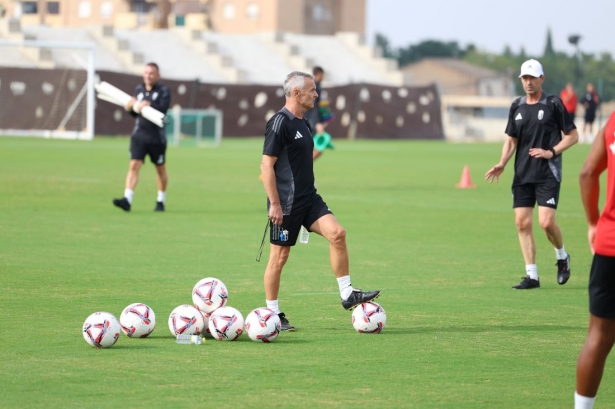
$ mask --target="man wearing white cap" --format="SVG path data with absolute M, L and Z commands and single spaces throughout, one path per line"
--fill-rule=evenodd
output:
M 565 284 L 570 276 L 570 257 L 565 250 L 562 233 L 556 222 L 555 215 L 558 203 L 562 173 L 562 153 L 578 141 L 578 133 L 560 98 L 543 92 L 542 87 L 545 78 L 542 66 L 538 61 L 531 59 L 522 64 L 519 77 L 526 95 L 518 98 L 511 105 L 508 122 L 505 132 L 508 136 L 504 143 L 500 161 L 486 173 L 485 178 L 488 182 L 498 181 L 511 157 L 515 154 L 513 184 L 512 182 L 513 205 L 519 240 L 526 267 L 526 273 L 521 282 L 512 288 L 517 289 L 531 289 L 540 287 L 536 263 L 536 249 L 532 226 L 534 205 L 538 202 L 539 223 L 556 250 L 557 282 L 561 285 Z

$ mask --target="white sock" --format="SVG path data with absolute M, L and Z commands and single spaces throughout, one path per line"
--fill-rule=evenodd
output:
M 166 192 L 161 191 L 159 190 L 157 194 L 157 202 L 161 202 L 164 203 L 166 198 Z
M 353 290 L 350 279 L 350 275 L 348 275 L 341 277 L 337 278 L 341 299 L 345 301 L 349 297 Z
M 538 280 L 538 277 L 537 268 L 536 264 L 529 264 L 531 265 L 526 265 L 526 274 L 530 276 L 531 279 Z
M 592 398 L 579 395 L 575 390 L 574 398 L 575 404 L 574 408 L 577 409 L 593 409 L 595 400 L 597 398 L 593 397 Z
M 563 260 L 567 259 L 568 255 L 565 249 L 565 246 L 561 246 L 563 247 L 560 249 L 555 248 L 556 256 L 557 260 Z
M 133 198 L 134 194 L 134 190 L 130 189 L 125 189 L 124 196 L 128 201 L 131 205 L 132 203 Z
M 267 308 L 271 309 L 277 314 L 281 313 L 280 312 L 279 307 L 278 300 L 266 300 L 266 304 Z

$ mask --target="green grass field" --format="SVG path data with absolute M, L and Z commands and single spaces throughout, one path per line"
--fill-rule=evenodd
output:
M 260 263 L 254 262 L 266 220 L 265 193 L 258 178 L 262 144 L 261 139 L 225 140 L 220 149 L 170 148 L 168 152 L 169 187 L 165 214 L 153 213 L 156 191 L 153 165 L 145 165 L 130 214 L 112 207 L 111 198 L 121 196 L 128 162 L 127 139 L 98 139 L 92 142 L 0 138 L 0 408 L 124 407 L 308 408 L 572 408 L 577 354 L 585 338 L 588 317 L 587 280 L 591 260 L 577 178 L 589 146 L 576 146 L 565 154 L 563 184 L 558 218 L 572 262 L 572 278 L 564 287 L 556 284 L 555 252 L 536 223 L 535 228 L 541 289 L 523 292 L 510 289 L 525 273 L 514 224 L 510 192 L 512 163 L 497 186 L 482 181 L 485 171 L 499 160 L 500 144 L 448 144 L 443 142 L 341 141 L 314 164 L 318 189 L 347 231 L 354 286 L 383 290 L 378 302 L 387 310 L 388 322 L 383 334 L 369 335 L 354 332 L 349 313 L 340 307 L 337 284 L 328 264 L 328 244 L 313 234 L 308 245 L 296 244 L 284 272 L 280 297 L 281 308 L 299 330 L 281 334 L 273 344 L 256 344 L 245 335 L 233 343 L 208 340 L 203 346 L 177 345 L 166 324 L 172 308 L 191 301 L 191 289 L 199 279 L 213 275 L 229 287 L 229 304 L 244 313 L 264 305 L 262 277 L 268 255 L 268 246 Z M 113 348 L 98 350 L 87 345 L 80 332 L 84 319 L 95 311 L 109 311 L 118 317 L 124 307 L 133 302 L 144 302 L 156 311 L 158 326 L 148 339 L 121 337 Z M 615 364 L 607 365 L 596 408 L 615 407 Z M 469 166 L 477 189 L 456 190 L 464 164 Z

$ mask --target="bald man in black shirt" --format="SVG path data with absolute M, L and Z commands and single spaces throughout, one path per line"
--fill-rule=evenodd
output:
M 540 225 L 555 248 L 557 263 L 557 282 L 561 285 L 565 284 L 570 276 L 570 258 L 564 246 L 562 233 L 555 219 L 562 177 L 562 153 L 578 141 L 578 133 L 572 120 L 559 97 L 543 93 L 542 86 L 545 77 L 542 66 L 538 61 L 531 59 L 522 64 L 520 77 L 526 95 L 515 100 L 511 105 L 506 133 L 509 137 L 505 140 L 500 161 L 486 173 L 485 177 L 489 182 L 498 181 L 507 163 L 515 152 L 514 175 L 512 187 L 513 205 L 520 244 L 526 265 L 526 274 L 522 281 L 512 288 L 519 289 L 531 289 L 540 287 L 536 263 L 536 248 L 532 230 L 533 208 L 538 203 Z
M 309 123 L 303 116 L 305 112 L 314 107 L 314 102 L 317 96 L 316 86 L 312 75 L 300 72 L 292 72 L 287 77 L 284 83 L 286 102 L 284 107 L 269 119 L 266 128 L 261 169 L 264 186 L 268 199 L 268 209 L 270 228 L 270 256 L 264 276 L 264 283 L 267 307 L 279 314 L 283 330 L 295 330 L 283 313 L 279 310 L 278 297 L 282 270 L 288 258 L 291 247 L 295 245 L 301 226 L 326 238 L 330 244 L 330 257 L 332 270 L 337 279 L 343 308 L 351 311 L 358 305 L 379 297 L 379 291 L 364 292 L 353 288 L 350 281 L 348 253 L 346 243 L 346 233 L 316 190 L 314 183 L 313 162 L 312 153 L 314 148 L 313 131 Z
M 156 168 L 158 192 L 156 204 L 154 210 L 160 212 L 165 210 L 166 189 L 168 182 L 168 176 L 166 168 L 166 153 L 167 143 L 165 129 L 134 113 L 132 105 L 137 105 L 139 111 L 146 106 L 150 106 L 164 114 L 168 110 L 170 103 L 170 89 L 160 81 L 159 66 L 155 63 L 151 62 L 145 65 L 142 83 L 135 88 L 134 95 L 127 104 L 125 108 L 132 115 L 136 117 L 135 125 L 132 132 L 130 143 L 130 152 L 131 158 L 125 184 L 124 197 L 113 199 L 113 204 L 127 212 L 131 210 L 134 190 L 138 182 L 140 170 L 147 155 Z

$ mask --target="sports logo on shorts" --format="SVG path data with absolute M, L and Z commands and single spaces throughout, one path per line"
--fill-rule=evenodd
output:
M 280 241 L 284 242 L 288 241 L 288 230 L 284 230 L 280 232 L 279 237 Z
M 539 110 L 538 115 L 538 119 L 541 120 L 542 120 L 544 116 L 544 112 L 543 110 Z
M 164 162 L 164 155 L 161 154 L 158 159 L 157 162 L 157 164 L 163 164 Z

